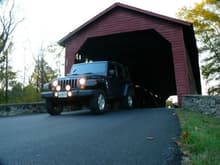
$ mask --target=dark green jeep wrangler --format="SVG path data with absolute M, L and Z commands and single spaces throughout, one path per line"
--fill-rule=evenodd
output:
M 133 108 L 134 100 L 134 88 L 129 76 L 128 69 L 123 65 L 116 62 L 104 61 L 99 61 L 95 62 L 87 63 L 82 63 L 74 64 L 71 69 L 69 74 L 66 77 L 58 78 L 49 83 L 44 84 L 44 90 L 41 94 L 42 98 L 46 99 L 46 105 L 48 113 L 52 115 L 59 115 L 63 110 L 63 106 L 87 106 L 95 113 L 101 113 L 107 110 L 107 104 L 111 104 L 116 101 L 120 102 L 121 107 L 128 109 Z

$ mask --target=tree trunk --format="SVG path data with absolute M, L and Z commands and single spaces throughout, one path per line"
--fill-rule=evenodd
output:
M 5 72 L 5 102 L 8 103 L 8 52 L 7 50 L 5 54 L 6 62 L 5 60 L 6 65 Z

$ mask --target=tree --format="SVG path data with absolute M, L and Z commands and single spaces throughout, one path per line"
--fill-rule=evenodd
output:
M 7 48 L 7 49 L 4 50 L 2 54 L 3 54 L 5 58 L 3 63 L 1 64 L 0 65 L 0 80 L 1 88 L 4 93 L 2 96 L 4 98 L 5 102 L 6 103 L 7 103 L 9 98 L 8 99 L 9 87 L 13 87 L 10 85 L 12 85 L 14 81 L 15 82 L 16 77 L 16 73 L 12 71 L 12 67 L 9 64 L 9 58 L 8 56 L 11 50 L 13 44 L 10 41 L 10 43 Z
M 4 97 L 7 104 L 8 100 L 8 91 L 10 78 L 10 74 L 14 74 L 16 73 L 12 72 L 9 65 L 9 54 L 12 48 L 13 44 L 11 38 L 12 35 L 14 31 L 17 26 L 23 19 L 18 20 L 15 16 L 15 5 L 13 0 L 6 0 L 0 2 L 0 27 L 0 83 L 2 87 L 6 87 L 2 90 L 5 92 Z
M 1 54 L 7 45 L 7 44 L 9 41 L 12 34 L 16 28 L 19 23 L 23 21 L 23 17 L 22 19 L 17 19 L 15 16 L 15 5 L 13 0 L 6 0 L 4 1 L 3 1 L 1 6 L 0 7 L 1 11 L 0 9 L 0 54 Z
M 34 102 L 39 101 L 41 100 L 40 93 L 37 93 L 34 87 L 30 84 L 26 86 L 23 88 L 23 100 L 21 101 L 26 102 Z
M 23 98 L 23 93 L 22 84 L 18 82 L 14 82 L 14 84 L 12 86 L 11 90 L 9 92 L 9 102 L 15 103 L 19 103 Z
M 36 91 L 38 92 L 42 91 L 43 85 L 44 84 L 48 82 L 57 77 L 56 73 L 48 64 L 45 60 L 44 57 L 45 52 L 43 48 L 41 48 L 41 49 L 38 56 L 37 61 L 35 58 L 36 65 L 35 63 L 34 71 L 31 76 L 30 83 L 31 85 L 35 87 Z
M 185 20 L 192 22 L 194 25 L 196 36 L 198 42 L 199 48 L 200 53 L 202 53 L 202 66 L 201 68 L 203 77 L 205 78 L 207 83 L 209 83 L 215 81 L 216 84 L 211 86 L 208 90 L 208 94 L 213 95 L 220 94 L 220 20 L 220 6 L 217 2 L 216 0 L 203 0 L 199 3 L 195 4 L 195 6 L 193 7 L 183 7 L 178 13 L 178 17 Z
M 55 43 L 56 44 L 50 44 L 47 49 L 49 55 L 50 53 L 53 59 L 54 59 L 55 67 L 55 71 L 58 75 L 59 76 L 63 75 L 62 74 L 62 71 L 60 70 L 64 70 L 63 65 L 64 67 L 64 56 L 63 52 L 64 48 Z
M 5 78 L 6 73 L 5 75 L 5 73 L 0 71 L 0 74 L 4 74 L 2 75 L 0 75 L 0 92 L 1 90 L 0 95 L 0 102 L 8 103 L 9 97 L 9 87 L 12 87 L 12 89 L 16 82 L 16 73 L 12 71 L 12 67 L 10 66 L 8 66 L 7 73 L 7 78 Z
M 19 82 L 13 82 L 12 88 L 10 89 L 8 95 L 9 93 L 9 102 L 12 103 L 25 103 L 32 102 L 41 101 L 40 93 L 37 93 L 34 87 L 30 84 L 24 87 L 23 88 L 23 84 Z M 5 103 L 5 101 L 0 99 L 0 103 Z M 0 89 L 0 95 L 2 91 Z

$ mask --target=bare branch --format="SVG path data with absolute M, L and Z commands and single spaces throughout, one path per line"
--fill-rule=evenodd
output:
M 0 55 L 2 51 L 4 51 L 5 48 L 10 36 L 11 36 L 14 31 L 18 25 L 20 23 L 25 19 L 23 18 L 17 21 L 16 20 L 14 15 L 15 11 L 15 4 L 13 0 L 12 3 L 8 11 L 8 13 L 6 8 L 9 7 L 9 1 L 7 1 L 6 0 L 5 9 L 2 13 L 4 14 L 1 16 L 0 17 L 0 21 L 2 28 L 2 32 L 0 34 Z

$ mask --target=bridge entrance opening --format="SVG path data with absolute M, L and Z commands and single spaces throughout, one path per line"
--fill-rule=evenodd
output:
M 128 66 L 129 71 L 132 79 L 135 85 L 145 89 L 155 97 L 159 106 L 164 106 L 167 98 L 171 95 L 176 95 L 176 83 L 174 69 L 173 59 L 170 42 L 168 41 L 161 35 L 156 31 L 152 29 L 152 30 L 137 31 L 103 36 L 98 37 L 90 38 L 85 42 L 78 52 L 81 57 L 75 61 L 76 63 L 86 59 L 95 61 L 99 60 L 103 60 L 116 61 L 125 65 Z

